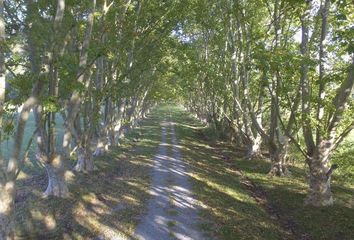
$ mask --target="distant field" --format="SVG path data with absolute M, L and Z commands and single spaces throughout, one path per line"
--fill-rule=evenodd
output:
M 35 125 L 35 121 L 33 113 L 31 112 L 28 120 L 27 123 L 25 130 L 24 138 L 22 146 L 22 154 L 20 155 L 23 155 L 24 151 L 25 150 L 32 135 L 36 128 Z M 14 146 L 14 142 L 12 137 L 8 138 L 10 139 L 5 140 L 0 143 L 1 148 L 1 152 L 3 156 L 5 159 L 9 159 Z M 58 114 L 56 118 L 57 118 L 56 124 L 57 128 L 56 130 L 57 138 L 57 143 L 60 144 L 61 140 L 62 140 L 64 131 L 63 128 L 63 121 L 62 117 Z M 31 153 L 35 152 L 36 148 L 36 145 L 35 138 L 31 146 Z

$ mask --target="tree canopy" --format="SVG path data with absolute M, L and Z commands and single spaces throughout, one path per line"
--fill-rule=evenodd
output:
M 13 138 L 13 147 L 8 155 L 0 157 L 0 202 L 0 240 L 11 234 L 11 216 L 13 209 L 16 179 L 31 150 L 35 146 L 35 158 L 45 166 L 48 176 L 48 186 L 44 194 L 65 197 L 69 192 L 64 177 L 67 168 L 66 163 L 74 152 L 76 157 L 75 171 L 91 171 L 95 168 L 93 159 L 117 144 L 126 131 L 136 125 L 156 103 L 171 101 L 182 105 L 236 146 L 247 149 L 247 159 L 259 158 L 262 149 L 268 152 L 271 161 L 270 174 L 274 176 L 290 175 L 287 166 L 290 158 L 295 155 L 304 159 L 309 169 L 309 190 L 306 203 L 315 206 L 332 205 L 331 176 L 336 167 L 331 161 L 331 155 L 354 128 L 354 6 L 350 0 L 239 0 L 219 0 L 215 1 L 197 0 L 152 1 L 142 0 L 0 0 L 0 117 L 1 139 Z M 24 141 L 28 117 L 35 119 L 35 131 Z

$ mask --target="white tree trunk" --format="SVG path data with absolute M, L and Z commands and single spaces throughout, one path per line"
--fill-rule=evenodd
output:
M 86 85 L 88 80 L 88 75 L 81 71 L 87 67 L 88 55 L 88 50 L 90 43 L 92 32 L 94 21 L 94 14 L 96 7 L 96 0 L 92 0 L 93 5 L 91 11 L 88 16 L 87 21 L 87 26 L 80 54 L 79 63 L 79 70 L 77 74 L 78 76 L 77 81 L 82 84 Z M 77 91 L 74 91 L 68 103 L 68 113 L 65 120 L 64 124 L 66 133 L 66 138 L 63 139 L 69 143 L 70 138 L 72 133 L 76 139 L 74 125 L 75 121 L 80 109 L 80 105 L 82 97 L 81 93 Z M 69 146 L 67 144 L 65 145 L 63 142 L 63 146 Z
M 321 163 L 319 158 L 314 161 L 317 163 L 312 163 L 312 167 L 310 169 L 309 185 L 309 189 L 307 197 L 305 200 L 305 204 L 315 206 L 327 206 L 333 204 L 333 199 L 332 195 L 330 182 L 331 176 L 327 174 L 330 168 Z
M 305 202 L 307 205 L 320 206 L 327 206 L 333 204 L 333 199 L 331 191 L 331 187 L 330 183 L 332 171 L 329 165 L 329 161 L 330 151 L 333 144 L 330 140 L 323 140 L 315 150 L 313 155 L 308 157 L 306 161 L 308 164 L 310 172 L 309 181 L 309 191 Z
M 257 158 L 261 156 L 261 146 L 262 140 L 260 135 L 258 133 L 257 136 L 255 139 L 254 138 L 250 145 L 248 146 L 247 159 L 253 159 Z
M 45 166 L 48 178 L 48 185 L 46 190 L 44 193 L 44 197 L 53 196 L 65 198 L 69 196 L 69 192 L 64 177 L 65 169 L 63 160 L 61 156 L 57 155 L 52 161 L 51 163 L 45 164 Z
M 108 149 L 108 144 L 106 139 L 106 137 L 102 137 L 102 136 L 98 138 L 98 140 L 96 148 L 93 154 L 93 156 L 103 156 Z
M 76 164 L 74 168 L 75 171 L 80 172 L 89 172 L 94 170 L 94 165 L 93 160 L 91 154 L 91 152 L 86 149 L 82 147 L 79 147 L 77 150 L 77 157 L 78 159 Z
M 15 185 L 14 181 L 11 181 L 2 183 L 1 181 L 0 186 L 0 240 L 3 240 L 14 239 L 14 235 L 13 228 L 14 230 L 13 217 L 14 206 L 15 190 Z
M 24 102 L 23 107 L 19 115 L 16 132 L 14 136 L 14 148 L 11 157 L 7 163 L 3 159 L 0 154 L 0 240 L 14 239 L 14 230 L 13 217 L 14 211 L 15 189 L 15 182 L 19 168 L 19 163 L 18 161 L 22 144 L 25 126 L 28 119 L 30 110 L 37 104 L 36 94 L 32 95 Z M 5 38 L 4 4 L 4 0 L 0 0 L 0 47 L 1 45 L 0 54 L 0 118 L 2 118 L 3 106 L 5 99 L 5 90 L 6 86 L 5 77 L 5 68 L 4 49 L 3 49 Z M 38 81 L 34 85 L 32 92 L 35 93 L 38 86 Z
M 327 178 L 326 173 L 326 172 L 330 169 L 324 166 L 318 166 L 320 167 L 315 170 L 310 171 L 309 188 L 308 194 L 306 199 L 305 200 L 305 204 L 315 206 L 328 206 L 333 204 L 333 199 L 331 189 L 330 181 L 330 177 Z
M 269 175 L 273 176 L 277 176 L 281 177 L 290 175 L 289 174 L 289 171 L 287 167 L 286 163 L 282 157 L 280 156 L 274 156 L 272 157 L 271 158 L 271 169 L 269 173 Z
M 277 144 L 271 143 L 269 143 L 269 150 L 271 161 L 271 169 L 269 173 L 270 176 L 281 176 L 279 177 L 285 176 L 289 176 L 289 172 L 286 161 L 286 152 L 287 150 L 281 146 Z
M 72 136 L 71 132 L 66 129 L 65 127 L 64 132 L 62 146 L 62 148 L 63 154 L 66 159 L 70 159 L 71 148 Z
M 0 53 L 0 126 L 1 128 L 3 110 L 5 99 L 6 80 L 5 77 L 5 55 L 3 50 L 1 46 Z M 6 39 L 5 32 L 5 24 L 3 16 L 3 0 L 0 0 L 0 43 L 2 44 L 5 40 Z

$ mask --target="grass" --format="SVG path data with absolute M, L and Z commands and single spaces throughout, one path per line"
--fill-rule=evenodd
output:
M 306 180 L 306 175 L 304 170 L 298 167 L 291 167 L 292 176 L 289 178 L 279 178 L 277 177 L 271 178 L 266 175 L 269 167 L 269 163 L 262 161 L 257 161 L 251 162 L 244 160 L 237 160 L 237 166 L 242 169 L 252 181 L 263 188 L 267 193 L 268 199 L 276 205 L 280 209 L 293 219 L 300 232 L 310 237 L 310 239 L 351 239 L 354 234 L 354 206 L 352 200 L 354 192 L 352 188 L 345 187 L 335 182 L 331 185 L 335 200 L 335 204 L 330 207 L 324 207 L 316 208 L 303 205 L 306 196 L 308 187 Z
M 25 167 L 24 171 L 19 178 L 16 200 L 16 239 L 96 239 L 100 237 L 104 239 L 109 239 L 116 235 L 125 238 L 131 237 L 138 222 L 145 209 L 144 205 L 149 197 L 148 193 L 153 156 L 156 152 L 160 139 L 160 123 L 163 113 L 158 108 L 147 119 L 142 121 L 141 126 L 130 132 L 117 148 L 113 149 L 104 156 L 94 159 L 98 170 L 91 173 L 73 173 L 68 171 L 66 175 L 70 192 L 70 198 L 62 199 L 52 197 L 43 199 L 42 195 L 47 184 L 47 180 L 44 170 L 29 163 Z M 138 142 L 133 140 L 139 138 Z
M 271 164 L 264 160 L 257 160 L 251 161 L 243 159 L 243 153 L 226 143 L 218 142 L 213 138 L 204 137 L 210 131 L 184 111 L 176 107 L 171 107 L 172 118 L 177 124 L 176 129 L 182 150 L 182 156 L 189 163 L 191 170 L 191 176 L 196 197 L 200 201 L 203 208 L 200 215 L 204 222 L 201 228 L 212 239 L 299 239 L 299 235 L 302 239 L 352 239 L 354 235 L 353 185 L 335 181 L 333 185 L 333 193 L 336 200 L 334 206 L 323 208 L 316 208 L 304 206 L 303 201 L 306 195 L 307 187 L 305 170 L 300 166 L 291 167 L 292 177 L 288 178 L 268 177 L 267 173 Z M 238 170 L 259 187 L 263 189 L 270 204 L 289 219 L 298 233 L 294 235 L 276 219 L 252 197 L 249 191 L 242 183 L 242 178 Z
M 193 185 L 193 189 L 197 199 L 202 203 L 201 217 L 203 224 L 201 227 L 211 239 L 284 239 L 287 235 L 268 215 L 262 207 L 258 206 L 254 199 L 241 187 L 240 178 L 233 170 L 226 167 L 219 152 L 200 136 L 200 132 L 204 127 L 194 120 L 188 117 L 186 113 L 178 109 L 173 109 L 173 118 L 177 123 L 176 130 L 179 143 L 182 147 L 182 153 L 183 159 L 189 163 Z
M 243 159 L 243 153 L 224 142 L 218 142 L 215 137 L 205 138 L 213 132 L 201 124 L 180 108 L 164 105 L 154 110 L 147 120 L 143 121 L 140 128 L 131 131 L 121 143 L 121 146 L 111 150 L 108 154 L 94 160 L 98 170 L 89 174 L 67 172 L 70 194 L 69 199 L 41 198 L 47 182 L 44 170 L 33 162 L 27 163 L 19 179 L 16 200 L 16 239 L 98 239 L 108 239 L 118 236 L 125 238 L 131 238 L 140 216 L 146 212 L 145 203 L 149 198 L 150 172 L 153 158 L 161 139 L 159 122 L 171 113 L 171 118 L 176 124 L 176 134 L 183 158 L 189 166 L 194 196 L 200 203 L 201 230 L 211 239 L 292 239 L 296 238 L 256 200 L 242 182 L 245 176 L 264 190 L 268 201 L 291 220 L 299 234 L 305 239 L 351 239 L 354 235 L 353 184 L 349 181 L 340 179 L 341 174 L 334 177 L 333 192 L 336 200 L 334 206 L 326 208 L 313 208 L 302 205 L 307 192 L 306 173 L 302 166 L 291 166 L 292 178 L 267 177 L 270 163 L 264 160 L 247 161 Z M 179 214 L 175 211 L 171 210 L 170 215 Z M 175 223 L 171 222 L 168 227 L 173 228 Z
M 168 223 L 167 224 L 169 228 L 172 228 L 176 226 L 177 225 L 176 221 L 168 221 Z
M 28 119 L 24 133 L 23 143 L 21 149 L 21 154 L 23 157 L 23 154 L 33 134 L 36 129 L 36 124 L 33 112 L 31 112 Z M 13 137 L 14 133 L 12 133 L 11 136 L 7 136 L 7 138 L 2 140 L 0 143 L 0 149 L 1 153 L 4 158 L 5 159 L 9 159 L 11 156 L 13 149 L 14 145 L 14 141 Z M 56 120 L 56 124 L 57 128 L 56 129 L 57 143 L 59 146 L 64 135 L 63 120 L 59 113 L 58 115 L 57 113 Z M 31 156 L 36 150 L 36 146 L 35 141 L 34 139 L 30 148 Z M 16 119 L 17 117 L 17 113 L 14 118 Z

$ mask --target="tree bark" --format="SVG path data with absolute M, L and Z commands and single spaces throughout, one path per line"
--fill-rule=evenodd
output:
M 5 52 L 3 47 L 6 39 L 5 30 L 4 11 L 3 0 L 0 0 L 0 129 L 4 128 L 3 127 L 3 116 L 5 104 L 6 88 L 6 80 L 5 61 Z M 2 172 L 4 169 L 5 162 L 0 151 L 0 174 L 6 174 Z M 2 140 L 1 131 L 0 132 L 0 141 Z
M 255 139 L 254 137 L 247 146 L 247 153 L 246 158 L 250 160 L 255 159 L 261 157 L 261 147 L 262 139 L 260 135 L 258 133 Z
M 96 148 L 93 154 L 93 156 L 103 156 L 108 149 L 108 144 L 106 138 L 106 136 L 99 136 L 97 142 Z M 102 133 L 99 135 L 103 135 Z
M 15 186 L 15 182 L 13 181 L 7 181 L 5 182 L 0 182 L 0 240 L 5 240 L 14 239 L 14 225 L 13 218 L 14 206 Z
M 3 0 L 0 0 L 0 127 L 2 127 L 2 117 L 5 100 L 6 81 L 5 62 L 5 53 L 4 49 L 3 44 L 5 44 L 6 37 L 5 32 L 4 10 L 3 5 Z
M 70 131 L 66 128 L 64 130 L 62 145 L 62 153 L 65 158 L 68 159 L 70 158 L 71 146 L 72 139 L 72 135 Z
M 270 155 L 271 161 L 271 169 L 269 173 L 267 173 L 271 176 L 281 176 L 279 177 L 285 176 L 289 176 L 290 173 L 289 172 L 287 165 L 285 154 L 279 149 L 275 149 L 272 151 L 270 151 L 271 157 Z
M 323 141 L 313 155 L 307 158 L 307 162 L 309 166 L 310 173 L 309 180 L 309 189 L 307 197 L 305 200 L 305 204 L 315 206 L 327 206 L 333 204 L 333 199 L 332 195 L 330 182 L 331 178 L 331 173 L 329 165 L 330 143 L 327 141 Z
M 253 123 L 251 144 L 249 144 L 249 150 L 247 155 L 248 159 L 252 159 L 256 158 L 261 157 L 261 150 L 262 138 L 261 134 L 257 131 L 257 127 L 254 126 L 255 123 Z M 261 87 L 258 98 L 258 109 L 256 113 L 254 114 L 256 123 L 261 129 L 262 127 L 262 120 L 264 108 L 264 90 L 262 85 Z M 263 85 L 265 85 L 267 81 L 267 73 L 263 71 Z M 251 109 L 248 111 L 252 111 Z
M 321 132 L 321 122 L 323 121 L 325 108 L 323 104 L 326 95 L 325 90 L 325 86 L 326 84 L 324 80 L 325 74 L 325 65 L 326 57 L 327 53 L 325 49 L 325 41 L 328 29 L 327 28 L 328 22 L 327 22 L 331 0 L 325 0 L 323 5 L 321 5 L 321 32 L 319 46 L 319 77 L 318 81 L 319 85 L 318 92 L 318 100 L 316 118 L 317 118 L 316 135 L 316 144 L 318 145 L 322 140 L 323 136 Z
M 52 161 L 53 162 L 45 164 L 45 166 L 48 178 L 48 185 L 46 191 L 44 192 L 44 196 L 54 196 L 64 198 L 68 197 L 69 195 L 68 187 L 67 187 L 64 176 L 65 172 L 64 160 L 62 156 L 58 155 L 56 155 Z
M 83 97 L 81 92 L 75 90 L 72 94 L 68 104 L 68 112 L 64 124 L 66 133 L 66 137 L 63 139 L 70 139 L 72 134 L 78 143 L 77 145 L 83 147 L 87 151 L 85 146 L 90 144 L 90 137 L 86 137 L 84 144 L 79 136 L 80 127 L 75 130 L 75 122 L 79 114 L 81 101 Z M 96 7 L 96 0 L 92 0 L 92 7 L 87 19 L 87 25 L 85 34 L 82 46 L 80 53 L 79 62 L 79 70 L 77 74 L 77 81 L 87 87 L 88 86 L 89 76 L 84 72 L 86 69 L 88 61 L 88 55 L 90 43 L 91 38 L 93 29 L 94 21 L 94 15 Z M 78 157 L 78 162 L 74 169 L 77 171 L 84 171 L 83 167 L 90 166 L 86 164 L 82 164 L 82 156 Z M 79 155 L 81 155 L 81 151 L 78 151 Z M 90 171 L 90 168 L 84 170 Z
M 117 145 L 119 145 L 119 141 L 122 136 L 121 135 L 122 124 L 124 119 L 124 113 L 126 109 L 126 100 L 124 97 L 120 102 L 118 106 L 118 111 L 116 115 L 116 117 L 113 128 L 113 134 L 110 135 L 114 136 L 114 142 L 117 141 Z
M 309 64 L 304 61 L 301 67 L 301 77 L 300 82 L 301 86 L 302 114 L 302 128 L 305 142 L 307 149 L 307 154 L 310 155 L 313 153 L 313 149 L 315 148 L 315 144 L 313 136 L 312 125 L 310 118 L 311 113 L 310 90 L 310 86 L 308 76 L 309 68 Z M 304 13 L 301 17 L 302 33 L 302 39 L 300 47 L 301 55 L 304 57 L 309 57 L 308 49 L 309 37 L 309 30 L 310 6 L 308 6 Z
M 330 155 L 337 145 L 336 132 L 338 126 L 346 107 L 346 103 L 353 89 L 354 83 L 354 59 L 353 57 L 349 70 L 347 79 L 342 83 L 333 102 L 336 109 L 333 117 L 328 129 L 327 129 L 329 137 L 328 139 L 322 139 L 312 151 L 307 151 L 313 154 L 308 154 L 307 161 L 310 170 L 309 187 L 309 191 L 305 203 L 309 205 L 318 206 L 327 206 L 333 204 L 333 199 L 330 182 L 332 173 L 331 168 L 329 165 L 329 161 Z
M 96 148 L 93 154 L 95 156 L 103 156 L 108 149 L 108 145 L 107 136 L 109 122 L 108 120 L 109 116 L 108 107 L 108 99 L 105 100 L 105 108 L 103 114 L 100 113 L 100 109 L 102 101 L 101 97 L 94 96 L 92 97 L 93 105 L 93 110 L 91 115 L 97 114 L 99 116 L 96 118 L 93 116 L 91 117 L 98 120 L 93 121 L 93 126 L 91 128 L 97 129 L 98 135 Z M 105 65 L 104 57 L 101 57 L 96 60 L 96 79 L 95 84 L 96 90 L 102 91 L 105 83 L 105 69 L 104 65 Z M 106 36 L 104 34 L 100 43 L 104 45 Z M 103 117 L 103 127 L 100 122 L 100 121 Z M 106 6 L 106 1 L 105 4 Z
M 49 112 L 47 117 L 48 129 L 46 149 L 47 151 L 47 161 L 44 162 L 48 178 L 48 183 L 46 191 L 44 192 L 44 196 L 53 196 L 65 198 L 69 195 L 68 189 L 64 178 L 65 168 L 66 170 L 63 156 L 57 154 L 56 145 L 56 112 Z M 63 55 L 65 51 L 64 51 L 67 40 L 64 40 L 64 46 L 60 46 L 58 43 L 60 26 L 63 20 L 65 9 L 65 0 L 57 0 L 56 13 L 54 19 L 54 35 L 51 40 L 52 48 L 52 52 L 49 63 L 49 70 L 50 68 L 48 79 L 49 79 L 48 90 L 49 96 L 56 98 L 58 97 L 58 70 L 55 64 L 59 56 Z M 62 49 L 58 48 L 62 47 Z
M 89 172 L 94 170 L 94 165 L 91 152 L 87 148 L 81 147 L 80 146 L 77 150 L 77 162 L 74 168 L 75 171 L 80 172 Z
M 0 227 L 0 237 L 5 237 L 0 239 L 14 239 L 14 227 L 12 223 L 13 219 L 14 206 L 15 192 L 15 182 L 17 175 L 17 173 L 20 169 L 19 162 L 21 146 L 22 146 L 24 132 L 25 128 L 29 115 L 30 111 L 37 103 L 37 96 L 30 96 L 24 103 L 20 114 L 18 120 L 17 129 L 14 138 L 14 146 L 13 150 L 12 155 L 7 164 L 7 168 L 5 170 L 5 166 L 1 165 L 0 188 L 0 223 L 2 223 Z M 38 86 L 38 82 L 35 83 L 33 93 L 35 90 Z
M 37 105 L 38 101 L 38 89 L 40 89 L 40 81 L 38 80 L 34 83 L 31 96 L 23 103 L 23 106 L 18 118 L 17 128 L 16 132 L 14 136 L 14 146 L 13 151 L 11 157 L 5 167 L 5 161 L 1 162 L 0 169 L 1 173 L 0 180 L 0 239 L 14 239 L 14 233 L 13 216 L 14 210 L 15 188 L 15 184 L 16 178 L 20 169 L 19 162 L 20 152 L 23 140 L 24 131 L 29 115 L 30 111 L 33 107 Z M 3 17 L 3 0 L 0 0 L 0 33 L 4 36 L 0 36 L 3 42 L 5 35 L 5 23 Z M 4 78 L 0 80 L 6 80 Z

